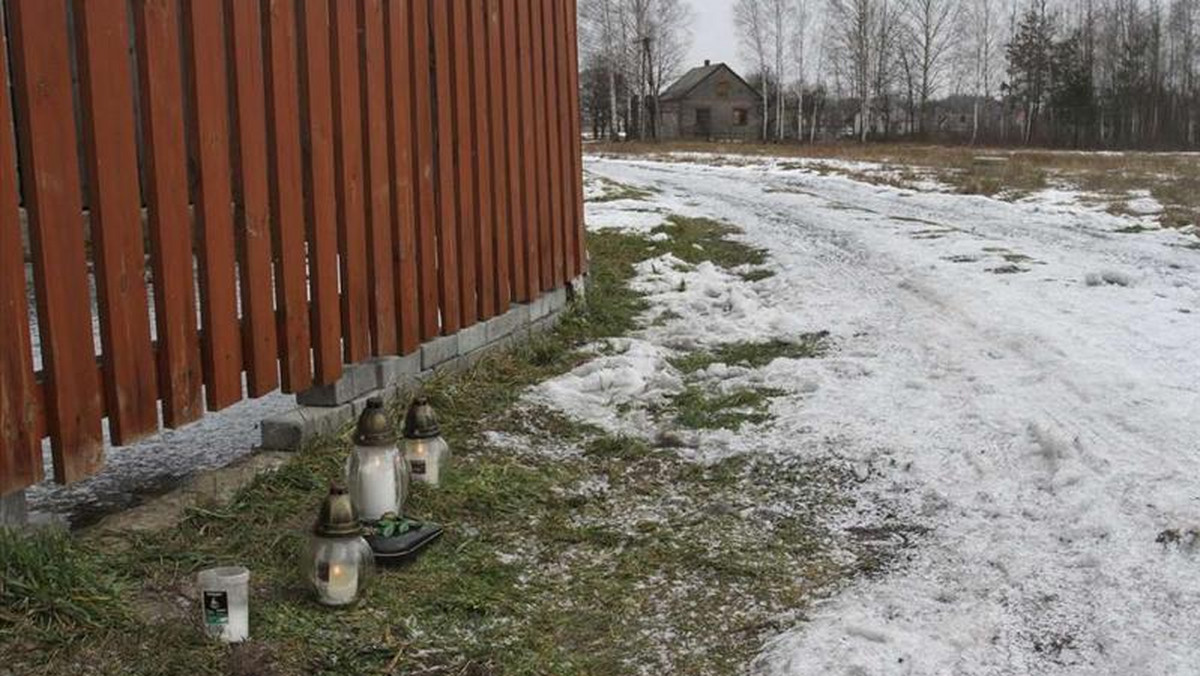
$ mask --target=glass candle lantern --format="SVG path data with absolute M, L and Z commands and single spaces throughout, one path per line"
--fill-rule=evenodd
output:
M 374 554 L 361 534 L 361 529 L 353 503 L 345 488 L 334 484 L 322 505 L 304 560 L 304 576 L 314 591 L 318 602 L 324 605 L 338 607 L 354 604 L 374 571 Z
M 376 522 L 388 513 L 401 514 L 408 494 L 410 477 L 409 468 L 397 444 L 396 433 L 385 411 L 382 399 L 372 397 L 358 422 L 354 448 L 347 462 L 346 471 L 350 494 L 359 518 L 366 522 Z
M 439 485 L 450 460 L 450 448 L 440 434 L 440 427 L 433 409 L 427 398 L 422 396 L 414 400 L 406 415 L 404 435 L 405 456 L 413 479 L 435 486 Z
M 209 635 L 228 643 L 242 642 L 248 638 L 248 586 L 250 574 L 247 568 L 238 566 L 228 566 L 208 569 L 200 572 L 197 578 L 201 601 L 204 626 Z

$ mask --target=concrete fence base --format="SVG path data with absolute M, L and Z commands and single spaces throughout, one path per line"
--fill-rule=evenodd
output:
M 317 387 L 297 395 L 298 408 L 265 420 L 261 423 L 261 448 L 269 450 L 296 451 L 311 441 L 336 432 L 358 418 L 371 397 L 391 398 L 412 395 L 425 380 L 442 371 L 460 371 L 471 367 L 489 353 L 510 347 L 534 334 L 554 329 L 570 302 L 583 299 L 585 279 L 581 276 L 563 287 L 546 293 L 528 304 L 515 304 L 505 313 L 467 328 L 453 335 L 439 337 L 423 344 L 417 352 L 401 357 L 384 357 L 345 367 L 343 377 L 333 384 Z
M 28 517 L 26 503 L 26 495 L 24 490 L 19 490 L 4 496 L 0 496 L 0 527 L 7 526 L 20 526 L 26 524 Z

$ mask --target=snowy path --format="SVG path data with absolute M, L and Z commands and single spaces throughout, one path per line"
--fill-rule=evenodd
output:
M 1022 202 L 881 187 L 764 162 L 744 167 L 590 158 L 585 168 L 594 175 L 662 191 L 650 205 L 674 213 L 723 219 L 745 230 L 745 240 L 768 250 L 778 274 L 754 286 L 800 325 L 832 331 L 839 349 L 827 359 L 773 365 L 770 376 L 804 382 L 805 396 L 789 399 L 757 452 L 812 453 L 812 439 L 836 439 L 839 456 L 868 468 L 870 491 L 902 499 L 912 509 L 909 519 L 932 528 L 907 563 L 878 579 L 854 584 L 766 648 L 758 666 L 769 674 L 1200 674 L 1200 322 L 1200 254 L 1177 232 L 1116 233 L 1133 222 L 1048 195 Z M 589 209 L 589 226 L 652 227 L 660 218 L 618 203 Z M 1155 542 L 1168 529 L 1177 529 L 1179 542 Z

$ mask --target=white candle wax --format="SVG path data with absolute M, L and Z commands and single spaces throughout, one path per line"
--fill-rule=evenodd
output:
M 331 564 L 329 571 L 329 579 L 325 589 L 325 596 L 330 603 L 337 605 L 342 605 L 354 602 L 358 589 L 358 572 L 356 566 L 343 564 Z
M 385 513 L 398 511 L 396 475 L 387 453 L 375 453 L 360 466 L 358 479 L 361 483 L 360 500 L 360 518 L 366 521 L 378 521 Z

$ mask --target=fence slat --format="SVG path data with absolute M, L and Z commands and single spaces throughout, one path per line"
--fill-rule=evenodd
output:
M 191 88 L 190 109 L 187 114 L 192 156 L 196 159 L 198 180 L 195 189 L 195 224 L 197 231 L 202 325 L 202 361 L 207 402 L 210 410 L 220 410 L 242 400 L 242 365 L 240 323 L 237 305 L 236 255 L 232 211 L 231 159 L 229 152 L 229 109 L 226 54 L 221 4 L 210 0 L 184 0 L 188 82 Z
M 574 220 L 571 227 L 572 234 L 570 255 L 575 267 L 572 277 L 586 272 L 586 235 L 584 217 L 582 175 L 582 139 L 580 114 L 577 13 L 575 0 L 562 0 L 567 9 L 566 14 L 567 20 L 568 70 L 568 107 L 573 113 L 570 119 L 571 125 L 571 154 L 573 161 L 571 193 L 574 207 Z
M 520 68 L 520 92 L 517 118 L 522 132 L 521 149 L 521 161 L 524 173 L 522 182 L 525 220 L 523 236 L 525 244 L 525 292 L 531 300 L 541 292 L 539 246 L 541 223 L 541 210 L 539 206 L 538 135 L 536 95 L 533 70 L 535 62 L 531 32 L 532 13 L 529 1 L 516 0 L 517 9 L 518 37 Z
M 468 51 L 471 59 L 471 107 L 474 124 L 474 160 L 477 199 L 472 201 L 476 204 L 477 224 L 475 234 L 476 311 L 478 319 L 488 319 L 495 315 L 494 222 L 492 184 L 492 141 L 490 130 L 488 81 L 489 75 L 486 24 L 487 12 L 486 1 L 477 0 L 467 5 L 471 39 Z
M 360 67 L 356 0 L 340 0 L 332 3 L 331 28 L 332 83 L 334 160 L 336 197 L 336 217 L 341 278 L 341 304 L 345 363 L 356 363 L 366 358 L 370 352 L 369 336 L 370 326 L 367 279 L 366 224 L 361 88 L 359 79 Z
M 303 33 L 300 52 L 301 90 L 301 106 L 306 119 L 307 155 L 304 170 L 312 303 L 313 347 L 316 375 L 319 384 L 333 383 L 342 373 L 342 332 L 339 293 L 337 206 L 334 183 L 335 177 L 330 40 L 329 0 L 303 0 L 300 23 Z
M 87 165 L 91 229 L 93 242 L 104 368 L 102 372 L 110 434 L 114 444 L 123 445 L 158 431 L 157 377 L 152 347 L 145 278 L 145 253 L 143 240 L 131 63 L 127 52 L 131 34 L 125 0 L 103 0 L 88 2 L 76 0 L 74 6 L 78 43 L 83 130 Z
M 437 161 L 439 217 L 436 222 L 439 257 L 438 266 L 441 315 L 441 332 L 446 335 L 456 333 L 460 326 L 460 299 L 458 287 L 458 214 L 457 203 L 458 199 L 455 145 L 456 141 L 455 110 L 453 103 L 455 87 L 452 34 L 450 24 L 450 2 L 446 0 L 432 0 L 434 54 L 437 120 Z
M 560 241 L 556 250 L 557 264 L 556 271 L 563 276 L 558 282 L 573 280 L 576 274 L 572 250 L 572 234 L 574 229 L 575 215 L 574 203 L 572 198 L 574 182 L 572 176 L 574 169 L 573 155 L 575 146 L 571 136 L 573 115 L 559 113 L 555 118 L 558 125 L 560 167 L 559 192 L 561 200 L 561 218 L 559 223 Z M 570 61 L 570 53 L 567 43 L 567 25 L 570 20 L 566 12 L 568 3 L 563 0 L 551 0 L 555 11 L 556 21 L 552 37 L 555 43 L 555 57 L 557 84 L 556 106 L 560 111 L 564 109 L 562 102 L 571 100 L 569 70 L 575 67 Z
M 538 238 L 540 290 L 553 289 L 553 261 L 552 232 L 554 225 L 554 187 L 552 183 L 550 133 L 548 114 L 549 97 L 547 88 L 549 67 L 544 35 L 547 29 L 544 0 L 532 0 L 532 16 L 531 39 L 533 43 L 534 105 L 535 105 L 537 157 L 536 165 L 538 177 L 539 234 Z
M 167 427 L 177 427 L 198 419 L 203 414 L 201 398 L 202 375 L 197 327 L 191 217 L 189 212 L 187 162 L 184 128 L 183 95 L 177 5 L 169 0 L 137 0 L 135 12 L 140 98 L 144 131 L 145 199 L 148 209 L 153 273 L 159 368 L 159 389 L 163 402 L 163 418 Z
M 487 0 L 486 17 L 488 88 L 485 98 L 488 105 L 491 156 L 493 213 L 494 308 L 496 314 L 502 314 L 509 309 L 511 297 L 509 240 L 509 230 L 511 226 L 510 199 L 508 180 L 508 148 L 505 112 L 506 94 L 504 83 L 504 59 L 503 30 L 500 0 Z
M 236 229 L 239 245 L 240 286 L 243 321 L 243 360 L 248 392 L 251 397 L 264 396 L 278 387 L 278 347 L 273 303 L 272 260 L 272 243 L 270 233 L 269 169 L 266 120 L 266 86 L 260 0 L 226 0 L 225 7 L 229 38 L 229 61 L 232 80 L 231 97 L 234 182 L 237 207 Z
M 296 0 L 265 0 L 262 8 L 267 62 L 265 87 L 268 115 L 268 152 L 270 171 L 270 214 L 274 248 L 278 337 L 280 350 L 282 387 L 284 392 L 302 391 L 312 386 L 313 374 L 311 353 L 312 343 L 308 297 L 308 283 L 298 77 L 298 45 Z
M 421 260 L 436 261 L 436 251 L 432 236 L 424 242 L 423 259 L 418 257 L 418 240 L 421 227 L 428 227 L 431 233 L 434 200 L 432 158 L 432 145 L 428 137 L 420 138 L 418 118 L 423 117 L 426 127 L 432 127 L 431 109 L 428 98 L 414 98 L 414 88 L 421 82 L 427 95 L 429 81 L 427 1 L 390 0 L 385 7 L 387 18 L 387 71 L 389 155 L 392 198 L 393 263 L 395 267 L 395 296 L 399 321 L 399 352 L 407 355 L 417 349 L 422 339 L 437 334 L 436 270 L 425 267 Z M 423 72 L 419 69 L 413 52 L 419 48 L 425 56 Z M 425 22 L 414 26 L 418 12 Z M 433 313 L 422 310 L 431 304 Z M 426 226 L 418 225 L 423 217 Z
M 61 482 L 74 481 L 94 473 L 102 464 L 103 446 L 101 426 L 102 402 L 95 361 L 79 175 L 65 4 L 38 0 L 10 1 L 14 85 L 17 108 L 17 134 L 20 144 L 34 267 L 42 355 L 48 376 L 47 418 L 53 450 L 56 479 Z
M 518 302 L 527 302 L 530 297 L 526 267 L 527 239 L 525 229 L 530 220 L 528 216 L 524 184 L 524 154 L 523 129 L 520 116 L 523 78 L 518 37 L 518 10 L 515 0 L 501 0 L 502 38 L 505 88 L 504 109 L 505 141 L 508 151 L 506 172 L 509 204 L 509 257 L 511 297 Z
M 397 328 L 395 277 L 393 258 L 392 196 L 389 169 L 387 54 L 385 46 L 386 21 L 382 0 L 363 0 L 359 5 L 359 28 L 362 39 L 362 63 L 361 74 L 363 85 L 362 115 L 366 153 L 367 216 L 369 245 L 369 307 L 372 351 L 375 356 L 392 355 L 397 352 Z
M 546 66 L 545 76 L 546 80 L 545 103 L 547 114 L 548 166 L 550 173 L 549 187 L 551 216 L 550 226 L 551 266 L 551 284 L 553 289 L 562 286 L 564 278 L 563 243 L 565 228 L 565 212 L 563 208 L 565 196 L 564 184 L 566 177 L 563 164 L 561 131 L 559 123 L 563 116 L 558 114 L 559 98 L 565 94 L 560 88 L 559 71 L 562 60 L 557 48 L 559 43 L 556 38 L 558 29 L 557 0 L 540 0 L 543 8 L 543 29 L 542 33 Z
M 431 60 L 432 54 L 429 0 L 402 0 L 411 12 L 409 25 L 393 28 L 393 36 L 411 35 L 411 45 L 408 51 L 410 68 L 397 71 L 401 77 L 410 72 L 412 79 L 409 101 L 412 112 L 410 123 L 415 201 L 414 245 L 416 256 L 410 260 L 416 265 L 419 296 L 419 337 L 426 341 L 440 333 L 439 278 L 437 267 L 437 224 L 438 213 L 436 156 L 433 108 L 435 90 Z M 396 148 L 405 139 L 400 133 L 402 123 L 396 122 Z M 392 49 L 396 59 L 403 55 L 402 50 Z M 402 40 L 394 40 L 393 45 L 409 44 Z M 398 115 L 401 111 L 398 98 L 395 103 Z M 397 93 L 401 91 L 401 81 L 397 80 Z M 401 152 L 397 149 L 397 160 Z
M 42 480 L 44 474 L 39 430 L 37 397 L 33 367 L 23 242 L 20 223 L 16 152 L 10 132 L 0 135 L 0 325 L 6 328 L 0 332 L 0 497 Z M 0 86 L 0 129 L 11 130 L 13 123 L 9 86 Z M 0 12 L 0 73 L 8 73 L 8 31 Z
M 474 123 L 475 102 L 472 87 L 472 54 L 474 42 L 470 17 L 468 0 L 455 0 L 452 10 L 451 29 L 451 61 L 454 74 L 454 89 L 453 104 L 454 116 L 455 161 L 458 178 L 456 188 L 458 251 L 457 266 L 459 277 L 459 309 L 460 327 L 472 326 L 477 320 L 477 238 L 479 226 L 479 192 L 476 181 L 476 153 L 477 147 Z

